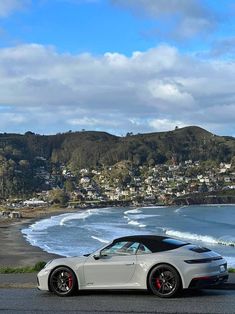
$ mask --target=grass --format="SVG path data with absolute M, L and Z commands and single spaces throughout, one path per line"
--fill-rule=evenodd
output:
M 230 273 L 235 273 L 235 269 L 233 268 L 229 268 L 228 271 Z
M 32 273 L 40 271 L 45 265 L 47 263 L 43 261 L 39 261 L 41 262 L 37 262 L 34 266 L 16 267 L 0 267 L 0 273 L 3 274 L 21 273 Z

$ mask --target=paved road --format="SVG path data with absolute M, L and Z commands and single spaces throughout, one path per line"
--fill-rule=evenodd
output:
M 181 297 L 172 299 L 160 299 L 146 292 L 96 292 L 84 292 L 77 296 L 66 298 L 58 297 L 50 293 L 42 292 L 35 289 L 12 289 L 0 289 L 0 313 L 28 314 L 34 313 L 36 314 L 41 313 L 45 314 L 52 313 L 82 313 L 86 314 L 91 313 L 97 314 L 118 313 L 136 313 L 140 314 L 157 313 L 179 313 L 183 314 L 188 313 L 231 313 L 235 313 L 235 290 L 214 290 L 186 291 Z

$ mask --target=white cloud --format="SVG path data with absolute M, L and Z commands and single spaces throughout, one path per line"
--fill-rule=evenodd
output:
M 167 102 L 171 104 L 175 104 L 179 107 L 185 107 L 183 106 L 189 107 L 194 104 L 194 100 L 192 95 L 187 92 L 183 90 L 180 90 L 180 86 L 176 86 L 178 85 L 170 82 L 164 82 L 157 80 L 155 81 L 151 81 L 149 84 L 149 89 L 153 97 L 160 100 Z
M 18 127 L 23 125 L 23 124 L 28 122 L 25 116 L 25 114 L 16 113 L 2 112 L 0 110 L 0 132 L 2 133 L 6 132 L 6 129 L 8 129 L 10 124 L 13 128 L 20 128 Z
M 109 120 L 84 117 L 80 118 L 70 119 L 66 122 L 69 124 L 80 127 L 91 127 L 95 128 L 100 127 L 106 128 L 107 127 L 118 127 L 118 123 L 114 121 L 109 121 Z
M 225 55 L 234 57 L 235 53 L 235 37 L 233 36 L 231 37 L 226 37 L 222 39 L 218 40 L 215 41 L 212 45 L 210 53 L 207 55 L 214 57 L 223 56 Z
M 159 0 L 155 1 L 151 0 L 111 0 L 112 3 L 118 5 L 136 10 L 140 12 L 139 10 L 143 11 L 144 10 L 147 14 L 151 16 L 158 17 L 164 14 L 168 14 L 177 13 L 179 14 L 200 17 L 205 15 L 207 11 L 205 9 L 202 4 L 203 2 L 199 0 Z
M 204 33 L 206 32 L 213 31 L 215 28 L 215 24 L 214 20 L 213 22 L 209 19 L 201 17 L 184 17 L 179 23 L 176 29 L 172 32 L 173 36 L 177 39 L 191 38 L 200 33 Z
M 31 2 L 31 0 L 1 0 L 0 3 L 0 17 L 6 17 L 15 11 L 23 9 L 28 6 Z
M 206 6 L 209 2 L 206 0 L 157 0 L 156 1 L 150 0 L 111 0 L 111 3 L 131 11 L 140 16 L 147 16 L 160 21 L 163 25 L 167 24 L 167 27 L 158 27 L 153 33 L 166 36 L 167 33 L 175 38 L 175 39 L 190 38 L 199 33 L 204 33 L 212 30 L 216 27 L 218 18 L 214 12 Z
M 175 127 L 177 127 L 181 128 L 187 126 L 187 125 L 180 121 L 176 121 L 165 119 L 153 119 L 149 121 L 149 126 L 153 128 L 154 130 L 159 132 L 163 131 L 167 131 L 175 129 Z
M 0 122 L 5 116 L 3 125 L 6 130 L 23 131 L 30 129 L 43 133 L 50 133 L 71 129 L 98 129 L 125 135 L 126 131 L 145 132 L 156 130 L 171 129 L 176 126 L 197 125 L 207 127 L 214 132 L 218 129 L 220 133 L 234 134 L 234 123 L 231 117 L 235 110 L 235 94 L 234 90 L 235 72 L 235 62 L 211 59 L 204 62 L 192 56 L 179 53 L 175 47 L 163 45 L 144 51 L 135 52 L 129 57 L 117 52 L 113 53 L 108 52 L 100 56 L 94 56 L 90 54 L 81 54 L 75 55 L 58 53 L 53 47 L 32 44 L 0 49 Z M 14 114 L 21 118 L 17 122 L 17 118 Z

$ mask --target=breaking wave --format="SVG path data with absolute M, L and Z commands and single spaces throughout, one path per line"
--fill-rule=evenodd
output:
M 223 245 L 235 247 L 235 238 L 227 236 L 222 237 L 218 238 L 213 237 L 208 235 L 202 235 L 194 233 L 177 231 L 177 230 L 166 229 L 165 232 L 166 235 L 183 239 L 189 240 L 200 241 L 205 243 L 214 244 L 221 244 Z
M 136 214 L 141 213 L 143 212 L 139 209 L 130 209 L 132 210 L 128 210 L 123 213 L 125 214 Z
M 90 211 L 92 210 L 87 210 L 87 211 L 79 213 L 73 214 L 71 214 L 61 219 L 60 224 L 62 226 L 66 224 L 66 222 L 68 222 L 74 220 L 82 219 L 84 220 L 90 216 L 96 213 L 92 212 Z
M 128 223 L 130 225 L 137 226 L 141 228 L 143 228 L 147 226 L 143 224 L 142 224 L 137 221 L 133 220 L 129 220 Z
M 103 239 L 95 236 L 91 236 L 92 239 L 93 237 L 93 239 L 98 241 L 102 243 L 108 243 L 111 241 Z
M 175 213 L 180 213 L 182 209 L 186 207 L 187 206 L 182 206 L 174 210 Z

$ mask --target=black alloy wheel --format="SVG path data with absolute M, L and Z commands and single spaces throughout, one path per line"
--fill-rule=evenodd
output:
M 74 294 L 78 287 L 77 282 L 76 276 L 72 270 L 66 267 L 60 267 L 53 270 L 53 271 L 50 276 L 49 282 L 50 290 L 59 296 L 70 296 Z
M 148 281 L 148 285 L 151 291 L 156 295 L 163 298 L 169 298 L 174 296 L 180 291 L 181 285 L 181 279 L 177 271 L 172 266 L 165 264 L 160 264 L 153 268 L 150 273 Z

